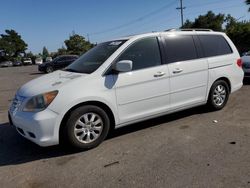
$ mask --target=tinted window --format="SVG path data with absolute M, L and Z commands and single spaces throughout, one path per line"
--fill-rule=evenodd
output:
M 133 69 L 131 70 L 135 70 L 161 65 L 161 57 L 158 42 L 157 38 L 153 37 L 155 38 L 149 38 L 143 39 L 133 44 L 119 57 L 119 61 L 122 60 L 129 60 L 133 61 Z
M 193 37 L 191 36 L 169 36 L 165 38 L 165 41 L 167 61 L 169 63 L 188 60 L 195 59 L 197 58 L 197 56 L 196 49 L 194 44 Z
M 199 38 L 203 47 L 204 51 L 204 53 L 205 57 L 209 57 L 213 56 L 229 54 L 232 53 L 232 50 L 227 42 L 223 36 L 219 35 L 199 35 Z
M 67 71 L 84 73 L 88 73 L 89 74 L 93 72 L 99 68 L 118 48 L 127 41 L 125 40 L 121 40 L 117 41 L 112 41 L 99 44 L 87 52 L 75 61 L 65 69 Z

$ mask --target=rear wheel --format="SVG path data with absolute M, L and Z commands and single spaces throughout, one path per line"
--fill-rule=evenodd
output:
M 230 94 L 228 83 L 223 80 L 217 80 L 212 86 L 209 94 L 208 103 L 207 103 L 210 108 L 210 109 L 215 110 L 219 110 L 223 109 L 227 102 L 229 97 L 229 92 Z
M 65 138 L 72 147 L 79 149 L 90 149 L 95 147 L 99 145 L 106 137 L 109 131 L 110 125 L 110 121 L 108 116 L 103 109 L 100 108 L 96 106 L 90 105 L 86 105 L 88 106 L 83 106 L 78 108 L 71 113 L 68 119 L 63 131 Z

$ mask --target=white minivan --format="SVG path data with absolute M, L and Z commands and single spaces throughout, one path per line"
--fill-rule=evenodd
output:
M 220 110 L 226 105 L 229 95 L 242 87 L 243 76 L 242 63 L 238 51 L 230 39 L 223 33 L 206 30 L 174 30 L 157 33 L 150 33 L 127 37 L 101 43 L 86 53 L 65 69 L 42 76 L 23 85 L 17 92 L 9 110 L 10 123 L 14 125 L 21 135 L 41 146 L 49 146 L 61 143 L 67 143 L 76 148 L 87 149 L 95 147 L 103 141 L 111 129 L 120 127 L 148 119 L 197 106 L 204 105 L 214 110 Z

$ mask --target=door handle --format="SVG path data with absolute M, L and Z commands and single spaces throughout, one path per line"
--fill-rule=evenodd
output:
M 183 72 L 183 69 L 180 69 L 178 68 L 174 70 L 173 73 L 176 74 Z
M 155 75 L 154 73 L 154 77 L 161 77 L 165 75 L 165 72 L 162 72 L 161 71 L 157 72 Z

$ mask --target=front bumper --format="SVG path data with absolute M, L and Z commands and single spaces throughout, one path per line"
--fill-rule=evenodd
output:
M 18 111 L 12 115 L 9 111 L 9 120 L 16 128 L 19 134 L 31 141 L 43 147 L 55 145 L 59 144 L 59 133 L 55 128 L 56 120 L 58 116 L 58 114 L 48 109 L 45 110 L 40 112 L 32 113 L 34 112 L 26 112 Z

